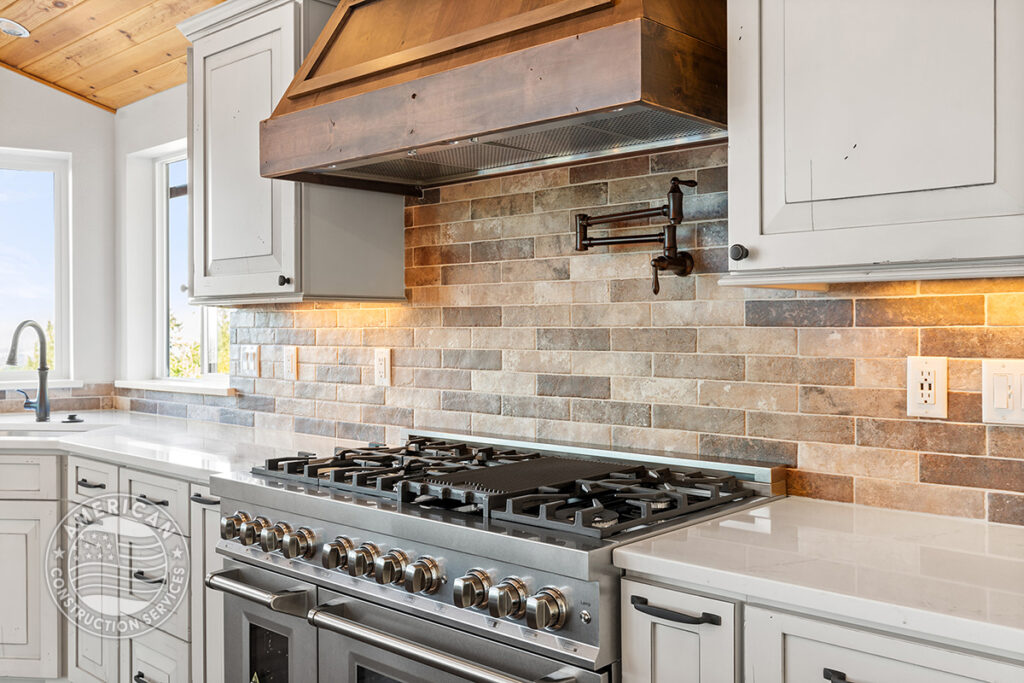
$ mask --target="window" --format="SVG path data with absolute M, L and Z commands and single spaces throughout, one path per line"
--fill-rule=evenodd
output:
M 47 333 L 47 358 L 52 377 L 65 379 L 70 377 L 70 352 L 68 324 L 69 299 L 67 289 L 69 156 L 64 154 L 0 148 L 0 274 L 0 351 L 0 381 L 19 380 L 32 377 L 39 364 L 40 352 L 38 339 L 31 330 L 25 330 L 19 340 L 16 367 L 7 366 L 5 361 L 14 330 L 22 320 L 31 319 L 37 321 Z
M 158 309 L 165 312 L 159 319 L 158 342 L 158 369 L 162 369 L 163 376 L 171 378 L 197 378 L 207 375 L 228 373 L 229 360 L 228 311 L 220 308 L 190 305 L 188 301 L 189 264 L 190 260 L 188 210 L 187 159 L 178 156 L 157 160 L 158 203 L 158 252 L 163 272 L 162 287 L 158 287 Z

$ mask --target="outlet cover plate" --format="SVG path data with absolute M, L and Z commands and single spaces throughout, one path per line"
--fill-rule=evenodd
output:
M 1024 397 L 1021 392 L 1024 388 L 1024 359 L 987 359 L 982 361 L 982 384 L 983 422 L 991 424 L 1024 425 Z
M 907 415 L 913 416 L 943 419 L 947 417 L 948 411 L 948 363 L 946 357 L 930 357 L 918 356 L 907 358 Z

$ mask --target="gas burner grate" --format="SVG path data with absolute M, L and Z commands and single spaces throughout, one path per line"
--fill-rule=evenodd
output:
M 603 538 L 641 526 L 676 518 L 715 506 L 753 496 L 753 491 L 742 487 L 735 477 L 728 475 L 710 475 L 697 470 L 648 469 L 640 466 L 599 479 L 574 481 L 570 486 L 540 488 L 539 492 L 508 498 L 504 510 L 492 510 L 490 516 L 495 519 L 522 523 L 549 529 L 557 529 L 594 537 Z

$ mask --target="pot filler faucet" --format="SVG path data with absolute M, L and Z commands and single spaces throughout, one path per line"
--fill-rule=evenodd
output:
M 48 397 L 48 389 L 47 342 L 45 332 L 39 324 L 32 320 L 25 320 L 18 325 L 14 332 L 7 361 L 7 366 L 15 366 L 17 362 L 17 350 L 19 337 L 24 328 L 29 327 L 34 328 L 38 335 L 40 348 L 40 357 L 38 369 L 38 388 L 35 402 L 26 399 L 24 405 L 26 409 L 35 409 L 36 422 L 47 422 L 50 418 L 50 407 Z
M 673 177 L 671 181 L 666 204 L 659 207 L 597 216 L 579 214 L 575 216 L 576 226 L 575 250 L 586 251 L 591 247 L 617 244 L 658 243 L 662 244 L 662 255 L 651 258 L 652 276 L 652 291 L 656 295 L 660 292 L 659 271 L 670 271 L 679 276 L 689 275 L 694 266 L 693 257 L 687 252 L 680 252 L 677 248 L 676 229 L 678 224 L 684 220 L 683 211 L 683 195 L 680 186 L 695 187 L 698 183 L 693 180 L 683 180 Z M 669 222 L 659 233 L 610 237 L 592 237 L 588 235 L 588 228 L 597 225 L 657 217 L 667 217 Z

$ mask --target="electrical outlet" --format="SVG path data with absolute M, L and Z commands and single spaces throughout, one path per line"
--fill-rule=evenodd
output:
M 390 386 L 392 381 L 391 357 L 392 353 L 390 348 L 376 348 L 374 356 L 374 384 L 382 386 Z
M 948 381 L 946 357 L 907 357 L 907 415 L 912 416 L 940 418 L 946 418 L 948 411 Z
M 1024 360 L 1014 359 L 988 359 L 982 361 L 982 385 L 983 419 L 984 423 L 1024 425 L 1024 397 L 1021 392 L 1024 388 Z
M 294 346 L 284 346 L 283 351 L 284 379 L 290 379 L 295 380 L 298 376 L 298 347 Z
M 239 374 L 248 377 L 260 377 L 260 345 L 243 345 L 240 349 Z

